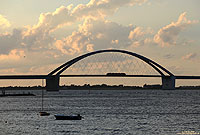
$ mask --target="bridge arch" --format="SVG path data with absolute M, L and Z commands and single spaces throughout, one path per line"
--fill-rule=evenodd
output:
M 112 49 L 108 49 L 110 50 L 101 50 L 88 53 L 84 54 L 73 59 L 63 64 L 48 74 L 46 80 L 46 89 L 50 91 L 59 90 L 59 86 L 60 74 L 70 67 L 71 66 L 77 62 L 87 57 L 97 54 L 108 52 L 116 52 L 130 55 L 138 58 L 143 61 L 149 65 L 161 75 L 162 79 L 162 89 L 175 89 L 175 76 L 169 71 L 165 68 L 159 64 L 148 58 L 133 52 L 122 50 Z M 162 72 L 164 72 L 168 75 L 166 75 Z
M 88 53 L 85 54 L 77 57 L 63 64 L 48 74 L 48 76 L 52 76 L 54 75 L 58 76 L 63 72 L 69 68 L 71 66 L 77 62 L 87 57 L 97 54 L 108 52 L 116 52 L 130 55 L 138 58 L 143 61 L 149 65 L 155 70 L 162 76 L 164 76 L 166 75 L 162 72 L 164 72 L 169 76 L 175 76 L 172 73 L 165 68 L 159 64 L 148 58 L 144 56 L 140 55 L 139 54 L 128 51 L 122 50 L 112 49 L 108 49 L 110 50 L 101 50 Z

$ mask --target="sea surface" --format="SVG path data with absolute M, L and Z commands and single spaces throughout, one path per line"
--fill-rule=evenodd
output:
M 8 93 L 25 93 L 30 92 L 36 94 L 36 96 L 27 97 L 0 97 L 0 135 L 166 135 L 189 134 L 200 134 L 200 90 L 89 90 L 62 90 L 58 92 L 44 92 L 44 110 L 52 114 L 49 116 L 39 116 L 38 113 L 41 109 L 42 101 L 41 96 L 42 90 L 22 91 L 17 90 L 15 91 L 5 91 Z M 85 118 L 79 121 L 67 120 L 55 120 L 54 114 L 65 114 L 67 115 L 80 114 Z

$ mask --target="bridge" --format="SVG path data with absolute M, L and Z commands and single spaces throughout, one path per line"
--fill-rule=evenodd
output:
M 101 50 L 88 53 L 84 54 L 73 59 L 65 63 L 58 67 L 47 75 L 0 75 L 0 79 L 45 79 L 46 81 L 46 88 L 48 91 L 52 91 L 59 90 L 59 86 L 60 78 L 63 77 L 127 77 L 125 78 L 131 77 L 135 77 L 140 78 L 138 77 L 143 77 L 150 78 L 148 77 L 155 78 L 161 78 L 162 80 L 162 89 L 175 89 L 175 83 L 177 79 L 200 79 L 200 76 L 177 76 L 172 73 L 168 70 L 159 64 L 152 60 L 139 54 L 128 51 L 122 50 L 112 49 L 108 49 L 110 50 Z M 141 75 L 113 74 L 104 74 L 102 75 L 98 74 L 94 74 L 90 75 L 89 74 L 77 75 L 62 75 L 63 72 L 68 69 L 73 65 L 78 62 L 88 57 L 93 56 L 97 54 L 102 54 L 104 53 L 117 53 L 126 54 L 139 59 L 150 66 L 151 67 L 159 74 L 157 75 Z

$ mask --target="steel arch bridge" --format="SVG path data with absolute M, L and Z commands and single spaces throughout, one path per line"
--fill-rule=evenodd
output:
M 168 70 L 159 64 L 148 58 L 144 56 L 129 51 L 113 49 L 108 49 L 110 50 L 101 50 L 88 53 L 84 54 L 73 59 L 63 64 L 48 74 L 46 80 L 46 86 L 47 90 L 59 90 L 59 83 L 60 77 L 161 77 L 162 79 L 162 88 L 165 89 L 175 89 L 175 78 L 173 74 Z M 161 75 L 108 75 L 110 76 L 106 75 L 61 75 L 62 73 L 74 64 L 81 60 L 94 55 L 102 53 L 111 53 L 113 52 L 125 54 L 135 57 L 143 61 L 149 65 L 156 71 Z
M 46 79 L 46 90 L 52 91 L 59 90 L 59 83 L 60 77 L 158 77 L 162 79 L 162 89 L 175 89 L 175 80 L 180 79 L 200 79 L 200 76 L 183 76 L 185 75 L 180 76 L 176 76 L 169 71 L 165 68 L 159 64 L 148 58 L 143 56 L 129 51 L 112 49 L 113 50 L 101 50 L 88 53 L 77 57 L 63 64 L 51 72 L 47 75 L 0 75 L 0 80 L 5 79 Z M 106 52 L 115 52 L 120 53 L 127 54 L 131 56 L 136 57 L 143 61 L 149 65 L 156 71 L 161 75 L 108 75 L 110 76 L 106 75 L 62 75 L 60 74 L 77 62 L 85 58 L 96 54 L 104 53 Z
M 148 58 L 143 56 L 136 53 L 131 52 L 123 50 L 119 50 L 113 49 L 111 50 L 101 50 L 88 53 L 77 57 L 63 64 L 48 74 L 50 76 L 54 75 L 59 76 L 59 75 L 70 67 L 77 62 L 81 60 L 90 56 L 102 53 L 111 52 L 115 52 L 119 53 L 128 54 L 128 55 L 136 57 L 143 61 L 149 65 L 157 71 L 161 76 L 165 76 L 164 73 L 165 73 L 170 76 L 175 76 L 172 73 L 165 68 L 159 64 Z

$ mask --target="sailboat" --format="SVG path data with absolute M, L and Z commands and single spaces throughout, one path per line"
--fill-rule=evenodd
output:
M 40 116 L 49 116 L 51 114 L 49 113 L 44 111 L 43 106 L 44 100 L 43 99 L 44 95 L 43 82 L 43 78 L 42 81 L 42 105 L 41 112 L 39 112 Z

